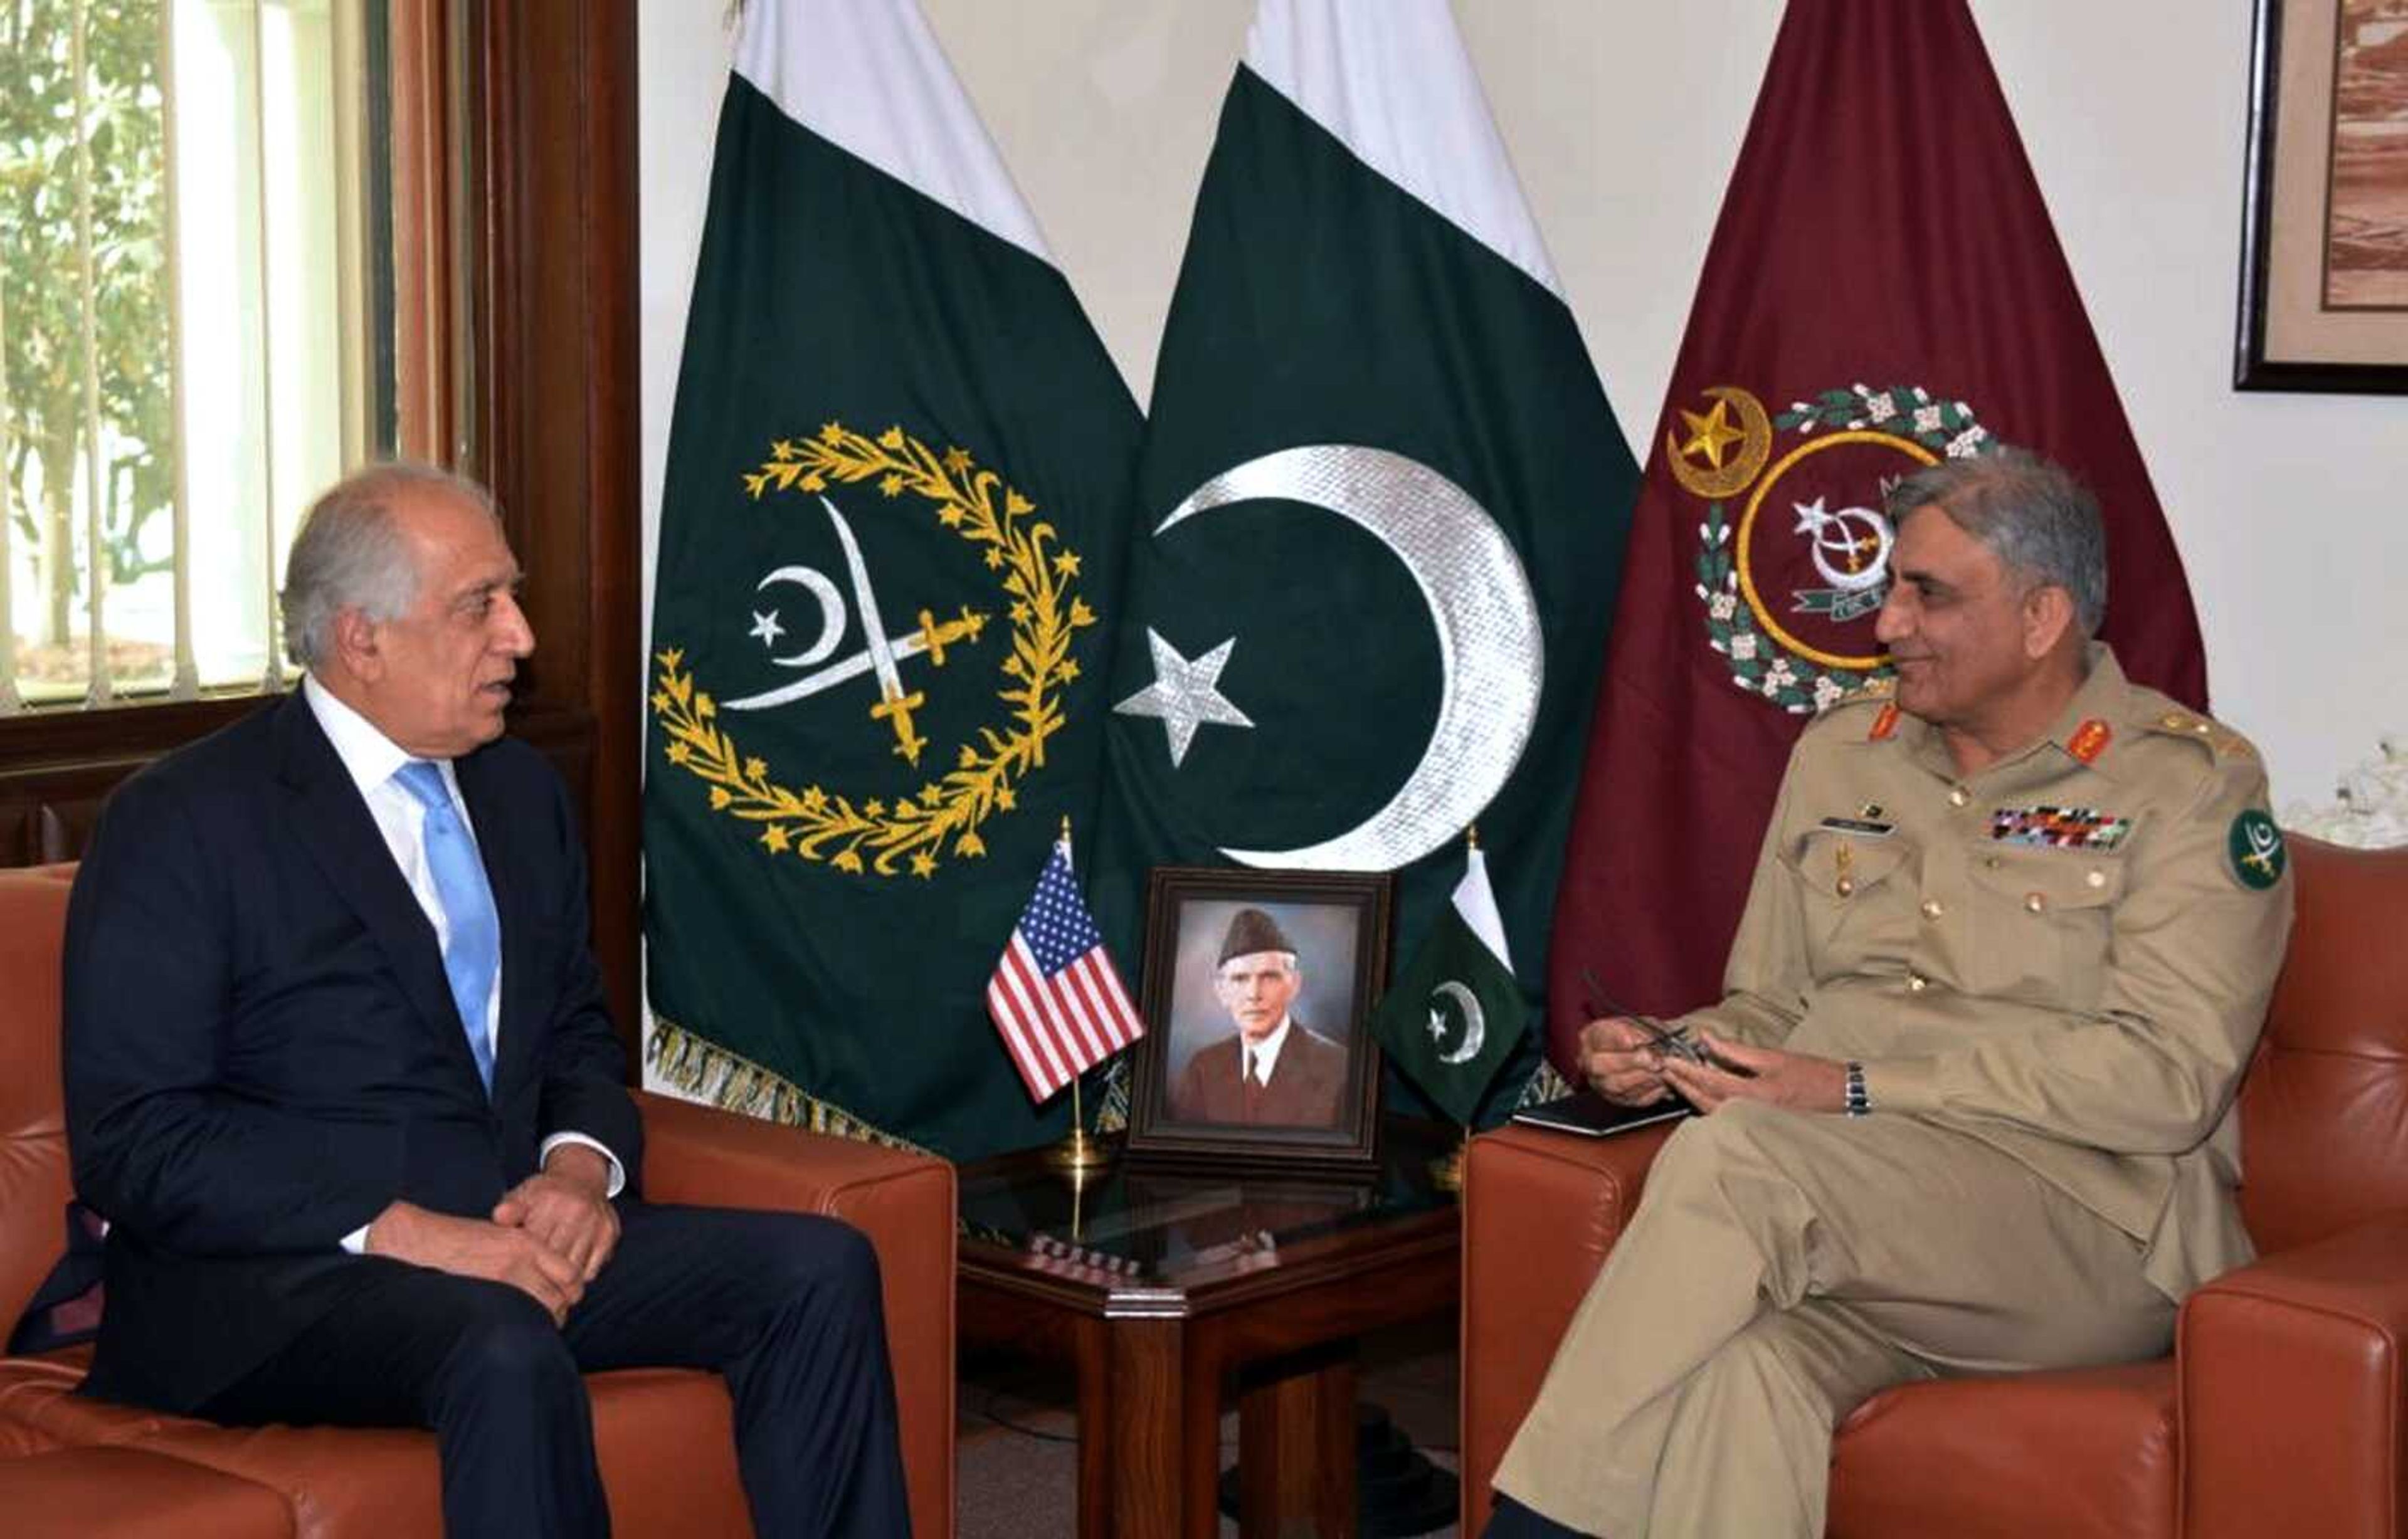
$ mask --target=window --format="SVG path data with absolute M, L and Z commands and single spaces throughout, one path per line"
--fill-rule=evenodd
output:
M 273 598 L 294 527 L 317 490 L 394 442 L 392 319 L 388 202 L 383 0 L 0 0 L 0 712 L 283 686 L 286 676 Z

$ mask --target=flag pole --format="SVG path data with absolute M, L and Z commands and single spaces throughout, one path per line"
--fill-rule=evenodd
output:
M 1449 1192 L 1459 1192 L 1463 1187 L 1464 1168 L 1472 1130 L 1467 1122 L 1462 1127 L 1457 1141 L 1450 1153 L 1431 1161 L 1430 1174 L 1433 1183 L 1439 1190 Z M 1476 821 L 1466 827 L 1467 860 L 1480 848 Z
M 1082 1074 L 1074 1073 L 1070 1077 L 1072 1110 L 1070 1133 L 1062 1140 L 1046 1149 L 1044 1160 L 1054 1173 L 1070 1177 L 1075 1190 L 1083 1186 L 1085 1178 L 1110 1165 L 1114 1152 L 1098 1138 L 1091 1137 L 1085 1130 L 1081 1094 Z M 1061 819 L 1060 842 L 1068 848 L 1071 835 L 1071 820 L 1067 813 Z

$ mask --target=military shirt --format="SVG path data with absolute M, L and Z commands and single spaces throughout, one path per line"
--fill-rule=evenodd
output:
M 1685 1020 L 1746 1042 L 1861 1063 L 1874 1114 L 1918 1116 L 1965 1131 L 2030 1169 L 2148 1247 L 2148 1276 L 2172 1298 L 2254 1254 L 2230 1195 L 2241 1171 L 2235 1090 L 2254 1047 L 2288 934 L 2294 895 L 2258 758 L 2240 735 L 2125 677 L 2109 648 L 2093 643 L 2086 679 L 2043 738 L 1969 777 L 1958 773 L 1939 730 L 1903 713 L 1881 690 L 1843 698 L 1801 734 L 1782 784 L 1726 973 L 1726 999 Z

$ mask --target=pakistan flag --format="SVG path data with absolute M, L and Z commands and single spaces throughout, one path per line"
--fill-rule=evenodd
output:
M 1549 922 L 1637 473 L 1576 331 L 1444 0 L 1368 6 L 1263 0 L 1222 114 L 1162 345 L 1140 472 L 1140 518 L 1116 641 L 1109 734 L 1112 790 L 1097 845 L 1096 910 L 1117 951 L 1134 956 L 1146 867 L 1157 862 L 1398 873 L 1397 935 L 1424 936 L 1450 899 L 1467 826 L 1507 875 L 1495 895 L 1523 997 L 1489 1028 L 1524 1052 L 1544 964 Z M 1521 1086 L 1511 1073 L 1498 1079 L 1488 1111 Z
M 656 570 L 644 814 L 652 1073 L 673 1086 L 753 1113 L 969 1157 L 1045 1140 L 1066 1125 L 1061 1104 L 1032 1108 L 985 1013 L 984 986 L 1066 817 L 1085 827 L 1096 801 L 1106 667 L 1140 418 L 914 5 L 751 0 L 727 85 L 675 407 Z
M 1522 1019 L 1511 958 L 1482 851 L 1469 851 L 1465 874 L 1374 1014 L 1373 1029 L 1398 1070 L 1455 1121 L 1471 1123 L 1490 1082 L 1515 1045 L 1509 1032 Z

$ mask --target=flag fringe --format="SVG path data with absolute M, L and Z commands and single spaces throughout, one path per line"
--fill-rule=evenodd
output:
M 1125 1133 L 1129 1123 L 1131 1087 L 1127 1054 L 1123 1052 L 1115 1055 L 1107 1067 L 1102 1092 L 1092 1124 L 1092 1131 L 1097 1133 Z
M 918 1154 L 933 1154 L 930 1149 L 878 1127 L 837 1104 L 812 1095 L 786 1078 L 662 1017 L 655 1016 L 652 1033 L 645 1050 L 647 1062 L 659 1080 L 683 1095 L 714 1106 L 767 1121 Z
M 1533 1105 L 1559 1099 L 1571 1094 L 1577 1088 L 1543 1056 L 1516 1104 L 1517 1107 Z

